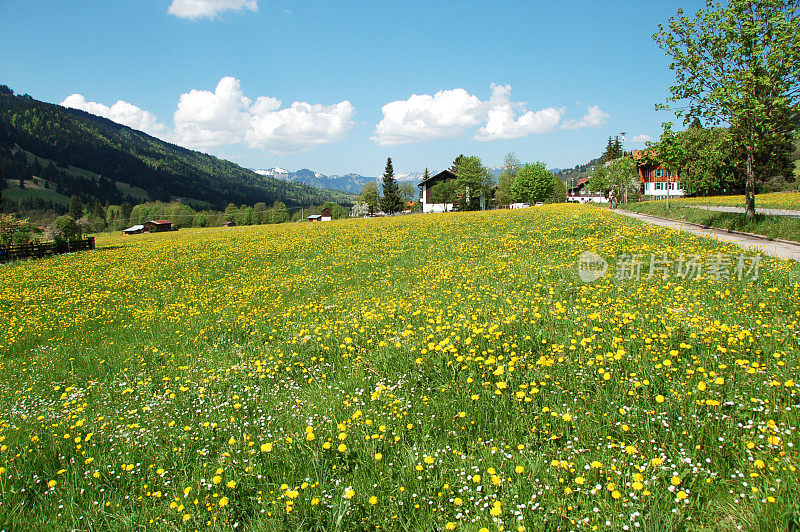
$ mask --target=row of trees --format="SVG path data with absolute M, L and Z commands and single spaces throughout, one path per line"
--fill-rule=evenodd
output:
M 262 202 L 251 206 L 230 204 L 222 211 L 206 209 L 196 210 L 189 205 L 181 203 L 150 202 L 134 205 L 128 204 L 104 206 L 95 200 L 87 206 L 77 196 L 72 196 L 67 213 L 82 227 L 84 232 L 97 232 L 107 230 L 119 230 L 154 219 L 168 219 L 178 228 L 221 226 L 225 221 L 240 225 L 256 225 L 282 223 L 301 220 L 310 214 L 316 214 L 329 207 L 334 219 L 348 217 L 346 208 L 332 202 L 308 208 L 289 208 L 283 203 L 276 200 L 271 207 Z

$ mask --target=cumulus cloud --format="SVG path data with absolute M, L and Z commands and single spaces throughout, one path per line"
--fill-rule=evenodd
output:
M 194 89 L 181 95 L 173 116 L 174 128 L 169 130 L 157 121 L 155 115 L 124 101 L 119 101 L 110 107 L 96 102 L 87 102 L 81 94 L 69 95 L 60 105 L 86 111 L 189 148 L 202 149 L 234 144 L 242 144 L 282 154 L 307 150 L 319 145 L 342 140 L 353 126 L 355 107 L 347 100 L 330 105 L 296 102 L 281 110 L 282 103 L 277 98 L 262 96 L 253 101 L 243 94 L 240 81 L 233 77 L 222 77 L 213 91 Z
M 511 85 L 492 85 L 492 94 L 486 108 L 486 124 L 476 132 L 474 139 L 480 141 L 486 141 L 517 138 L 536 133 L 546 133 L 554 130 L 560 121 L 564 113 L 564 109 L 548 108 L 537 111 L 527 111 L 517 118 L 515 110 L 524 108 L 524 104 L 512 102 L 510 98 Z
M 478 126 L 485 117 L 484 103 L 478 97 L 471 95 L 464 89 L 459 88 L 450 90 L 442 90 L 433 95 L 412 95 L 409 99 L 390 102 L 382 107 L 383 118 L 376 127 L 375 135 L 371 139 L 382 145 L 392 145 L 458 137 L 464 134 L 466 128 Z
M 284 153 L 307 149 L 322 144 L 342 140 L 353 123 L 354 108 L 348 100 L 332 105 L 310 104 L 303 102 L 293 102 L 289 108 L 279 110 L 281 102 L 273 98 L 260 97 L 251 108 L 250 126 L 244 138 L 250 146 L 268 149 L 275 153 Z
M 82 110 L 144 132 L 157 137 L 163 137 L 167 127 L 158 122 L 155 115 L 121 99 L 110 107 L 100 103 L 86 100 L 83 95 L 77 93 L 69 96 L 62 101 L 60 105 L 64 107 Z
M 567 120 L 561 125 L 562 129 L 570 129 L 574 130 L 586 128 L 598 128 L 603 126 L 607 121 L 610 115 L 602 111 L 598 105 L 587 107 L 587 112 L 580 120 Z
M 641 134 L 643 135 L 634 136 L 632 140 L 638 143 L 642 143 L 647 142 L 651 140 L 651 137 L 645 134 Z
M 331 105 L 311 104 L 304 102 L 294 102 L 287 108 L 281 109 L 281 101 L 276 98 L 263 96 L 259 97 L 253 102 L 243 94 L 239 80 L 232 77 L 223 77 L 213 92 L 204 90 L 193 90 L 181 96 L 173 119 L 175 124 L 174 141 L 188 147 L 203 148 L 236 143 L 246 143 L 250 146 L 268 150 L 279 154 L 306 150 L 318 145 L 342 140 L 353 125 L 354 108 L 348 100 Z
M 474 140 L 485 141 L 516 138 L 535 133 L 546 133 L 552 131 L 559 123 L 564 113 L 563 109 L 548 108 L 537 111 L 524 111 L 525 103 L 512 102 L 510 96 L 511 86 L 491 84 L 492 94 L 487 102 L 461 88 L 440 91 L 432 95 L 412 95 L 409 99 L 390 102 L 382 107 L 383 118 L 377 125 L 372 140 L 381 145 L 392 145 L 461 137 L 470 128 L 481 126 L 474 135 Z
M 239 11 L 246 9 L 253 11 L 258 11 L 257 0 L 173 0 L 168 9 L 169 13 L 179 17 L 195 20 L 202 18 L 208 18 L 212 19 L 222 12 L 230 10 Z
M 251 101 L 242 94 L 239 80 L 232 77 L 223 77 L 219 82 L 214 92 L 194 89 L 181 95 L 173 119 L 175 125 L 174 136 L 177 143 L 188 146 L 201 148 L 241 142 L 248 128 L 250 116 L 248 109 Z

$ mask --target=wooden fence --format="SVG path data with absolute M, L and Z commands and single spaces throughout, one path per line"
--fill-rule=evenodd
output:
M 95 249 L 95 237 L 90 237 L 80 240 L 40 243 L 34 243 L 4 247 L 0 246 L 0 262 L 4 262 L 33 257 L 42 257 L 51 255 Z

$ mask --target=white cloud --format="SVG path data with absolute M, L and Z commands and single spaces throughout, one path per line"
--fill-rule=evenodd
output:
M 62 100 L 60 106 L 82 110 L 144 132 L 157 137 L 163 136 L 166 130 L 165 125 L 158 123 L 155 115 L 121 99 L 110 107 L 97 102 L 87 101 L 83 95 L 75 93 Z
M 536 112 L 530 111 L 525 112 L 517 118 L 516 109 L 525 107 L 523 103 L 512 102 L 510 98 L 511 85 L 498 85 L 492 84 L 492 95 L 487 106 L 487 119 L 485 125 L 476 132 L 474 139 L 480 141 L 486 141 L 517 138 L 535 133 L 540 134 L 552 131 L 559 123 L 564 113 L 564 109 L 548 108 Z
M 412 95 L 409 99 L 390 102 L 382 107 L 383 119 L 378 123 L 372 140 L 381 145 L 392 145 L 461 137 L 468 128 L 480 126 L 473 139 L 481 141 L 516 138 L 535 133 L 545 133 L 551 131 L 558 125 L 564 112 L 562 109 L 548 108 L 537 111 L 524 111 L 524 103 L 512 102 L 510 98 L 511 86 L 491 84 L 492 95 L 487 102 L 461 88 L 440 91 L 432 95 Z
M 228 10 L 239 11 L 245 9 L 257 12 L 258 8 L 257 0 L 173 0 L 168 9 L 169 13 L 179 17 L 195 20 L 202 18 L 208 18 L 213 19 L 220 13 Z
M 266 149 L 279 154 L 309 150 L 317 145 L 343 140 L 353 125 L 355 109 L 349 100 L 330 105 L 295 102 L 281 110 L 281 101 L 276 98 L 261 96 L 253 102 L 242 93 L 240 80 L 232 77 L 222 77 L 213 91 L 194 89 L 181 95 L 173 116 L 174 128 L 169 130 L 152 114 L 124 101 L 119 101 L 110 108 L 97 102 L 87 102 L 81 94 L 74 94 L 66 98 L 60 105 L 87 111 L 186 147 L 206 150 L 214 147 L 245 143 L 251 147 Z
M 180 144 L 197 148 L 205 148 L 228 144 L 245 142 L 250 146 L 269 150 L 275 153 L 286 153 L 306 150 L 318 145 L 342 140 L 352 126 L 355 109 L 348 100 L 332 105 L 311 104 L 304 102 L 293 102 L 289 108 L 281 109 L 281 101 L 272 97 L 258 97 L 254 103 L 242 93 L 239 80 L 232 77 L 223 77 L 214 91 L 194 90 L 181 95 L 174 117 L 175 126 L 174 141 Z
M 371 139 L 382 145 L 392 145 L 458 137 L 464 134 L 466 128 L 477 126 L 485 117 L 484 104 L 480 99 L 463 89 L 442 90 L 433 95 L 412 95 L 409 99 L 390 102 L 382 107 L 383 118 L 376 127 L 375 135 Z
M 181 95 L 173 119 L 175 125 L 174 138 L 178 144 L 199 148 L 242 142 L 249 124 L 250 115 L 248 109 L 251 101 L 242 94 L 239 80 L 232 77 L 223 77 L 219 82 L 214 92 L 194 89 Z
M 585 128 L 598 128 L 603 126 L 607 121 L 610 115 L 602 111 L 598 105 L 587 107 L 587 114 L 578 120 L 566 120 L 562 126 L 562 129 L 571 129 L 575 130 Z
M 647 142 L 651 140 L 651 137 L 645 134 L 640 135 L 636 136 L 631 139 L 635 142 L 642 143 Z
M 281 102 L 274 98 L 260 97 L 251 108 L 250 126 L 245 137 L 248 144 L 253 147 L 265 148 L 275 153 L 284 153 L 309 149 L 317 145 L 342 140 L 353 125 L 354 108 L 348 100 L 332 105 L 310 104 L 303 102 L 293 102 L 289 108 L 279 110 Z

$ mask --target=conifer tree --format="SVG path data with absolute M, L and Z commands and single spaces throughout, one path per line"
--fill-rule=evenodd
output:
M 383 195 L 380 201 L 380 205 L 383 211 L 389 215 L 402 210 L 402 203 L 398 185 L 393 175 L 393 168 L 390 156 L 387 160 L 385 171 L 383 175 Z

